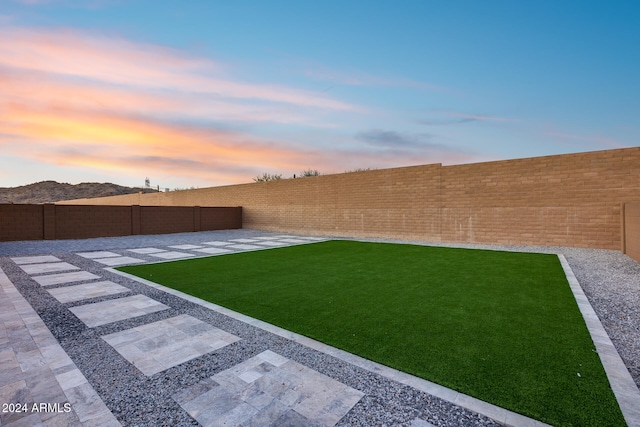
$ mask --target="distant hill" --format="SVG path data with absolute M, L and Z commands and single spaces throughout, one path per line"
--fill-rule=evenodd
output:
M 146 188 L 147 189 L 139 188 L 127 187 L 109 183 L 82 183 L 74 185 L 66 183 L 59 183 L 55 181 L 43 181 L 27 185 L 10 188 L 0 187 L 0 203 L 32 204 L 49 203 L 67 200 L 86 198 L 92 198 L 136 193 L 141 192 L 157 192 L 157 190 Z

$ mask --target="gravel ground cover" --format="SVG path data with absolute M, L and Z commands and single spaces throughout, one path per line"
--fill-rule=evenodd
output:
M 11 242 L 0 243 L 0 265 L 21 293 L 38 313 L 56 338 L 123 425 L 197 425 L 170 396 L 176 392 L 237 364 L 265 350 L 269 349 L 366 393 L 359 403 L 339 422 L 338 426 L 411 425 L 417 419 L 426 421 L 436 426 L 498 426 L 494 421 L 422 392 L 236 320 L 105 270 L 98 263 L 74 254 L 81 251 L 111 250 L 124 255 L 132 255 L 122 249 L 183 244 L 197 244 L 207 241 L 266 236 L 270 233 L 251 230 L 224 231 L 61 241 Z M 476 245 L 453 245 L 451 246 L 564 254 L 636 383 L 640 386 L 640 265 L 619 252 L 602 250 L 550 247 L 535 247 Z M 172 309 L 89 329 L 67 309 L 76 305 L 109 300 L 119 296 L 106 296 L 84 301 L 61 304 L 19 268 L 8 256 L 51 255 L 130 289 L 132 294 L 143 294 L 167 305 Z M 221 349 L 149 377 L 142 374 L 102 340 L 100 336 L 171 317 L 186 313 L 243 339 Z M 136 258 L 159 261 L 146 255 L 135 254 Z M 369 239 L 375 241 L 392 241 L 388 239 Z

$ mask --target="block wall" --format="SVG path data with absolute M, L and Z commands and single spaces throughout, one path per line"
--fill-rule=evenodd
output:
M 240 207 L 231 208 L 211 207 L 202 207 L 199 209 L 200 215 L 200 230 L 214 230 L 237 229 L 242 228 L 242 208 Z
M 623 216 L 622 226 L 623 240 L 623 252 L 640 263 L 640 202 L 636 202 L 634 203 L 625 203 L 622 207 L 624 215 Z
M 130 206 L 92 206 L 62 205 L 60 206 L 55 206 L 55 235 L 49 238 L 60 239 L 77 239 L 99 237 L 108 237 L 132 235 L 132 218 Z
M 0 208 L 0 241 L 55 239 L 74 239 L 121 236 L 141 234 L 160 234 L 223 229 L 242 228 L 242 209 L 238 207 L 192 207 L 96 205 L 74 205 L 64 204 L 26 205 L 2 204 Z
M 443 197 L 442 237 L 443 241 L 569 246 L 620 249 L 620 206 L 623 201 L 640 199 L 640 148 L 625 149 L 475 164 L 443 167 L 442 183 Z
M 366 237 L 386 237 L 431 241 L 588 247 L 620 250 L 622 238 L 620 222 L 622 202 L 640 201 L 640 147 L 622 149 L 450 166 L 436 164 L 218 187 L 162 193 L 142 194 L 83 200 L 82 203 L 160 205 L 171 206 L 210 205 L 243 206 L 243 227 L 265 230 L 309 234 Z
M 0 204 L 0 241 L 29 240 L 42 239 L 44 235 L 43 205 L 5 204 Z
M 192 207 L 184 207 L 142 206 L 140 209 L 141 218 L 140 223 L 140 234 L 146 235 L 153 234 L 160 234 L 184 232 L 191 232 L 196 231 L 196 227 L 194 223 L 194 215 Z

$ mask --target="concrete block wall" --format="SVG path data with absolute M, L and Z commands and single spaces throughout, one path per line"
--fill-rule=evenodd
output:
M 0 241 L 55 239 L 74 239 L 121 236 L 143 234 L 160 234 L 197 231 L 242 228 L 242 207 L 192 207 L 97 205 L 48 204 L 42 205 L 24 205 L 2 204 L 0 208 Z
M 43 210 L 43 205 L 9 204 L 2 204 L 0 207 L 0 241 L 29 240 L 42 239 L 44 235 Z
M 640 201 L 640 147 L 622 149 L 450 166 L 436 164 L 218 187 L 162 193 L 129 195 L 97 199 L 84 199 L 82 203 L 161 205 L 168 206 L 243 206 L 243 227 L 295 233 L 363 237 L 386 237 L 431 241 L 588 247 L 620 250 L 622 238 L 620 224 L 622 202 Z
M 211 230 L 234 229 L 238 229 L 242 228 L 242 207 L 230 208 L 212 207 L 200 208 L 198 210 L 199 214 L 199 221 L 196 220 L 196 224 L 200 223 L 200 229 L 195 231 Z
M 196 231 L 196 226 L 194 223 L 194 218 L 193 207 L 141 206 L 140 211 L 141 216 L 140 223 L 140 234 L 146 235 L 151 234 L 177 233 L 180 232 L 191 232 Z
M 632 258 L 639 262 L 640 262 L 640 202 L 636 202 L 634 203 L 625 203 L 622 207 L 623 215 L 622 222 L 623 244 L 622 251 Z
M 471 241 L 495 243 L 572 246 L 620 249 L 620 203 L 629 200 L 640 200 L 640 148 L 626 149 L 533 158 L 443 167 L 443 210 L 442 239 L 446 241 Z
M 68 205 L 55 206 L 55 233 L 48 239 L 77 239 L 97 237 L 108 237 L 132 235 L 132 215 L 130 206 L 90 206 Z

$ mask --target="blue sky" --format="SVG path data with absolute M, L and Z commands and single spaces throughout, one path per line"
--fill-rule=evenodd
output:
M 410 1 L 388 2 L 342 1 L 282 1 L 224 2 L 220 1 L 30 0 L 0 0 L 0 186 L 16 186 L 47 179 L 64 182 L 103 181 L 140 186 L 146 177 L 161 188 L 200 187 L 248 182 L 264 172 L 289 176 L 310 168 L 329 174 L 359 168 L 381 168 L 432 163 L 455 164 L 637 146 L 640 114 L 640 1 Z

